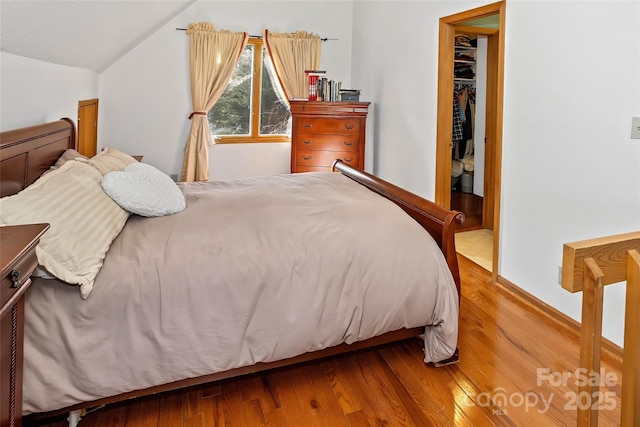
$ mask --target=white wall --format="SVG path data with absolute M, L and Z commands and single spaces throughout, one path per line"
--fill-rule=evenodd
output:
M 562 243 L 632 231 L 640 229 L 640 141 L 630 139 L 631 116 L 640 114 L 640 2 L 610 1 L 552 2 L 514 1 L 507 4 L 503 165 L 501 253 L 500 274 L 541 299 L 576 319 L 580 319 L 580 296 L 569 294 L 558 286 L 558 267 L 561 263 Z M 604 335 L 621 345 L 623 338 L 624 294 L 621 289 L 608 288 L 605 297 Z
M 484 196 L 485 151 L 486 109 L 487 55 L 488 41 L 487 37 L 482 36 L 477 38 L 476 87 L 476 111 L 474 119 L 474 165 L 473 188 L 473 193 L 482 197 Z
M 381 177 L 430 199 L 434 198 L 435 182 L 435 172 L 437 95 L 438 21 L 440 17 L 477 6 L 479 2 L 441 1 L 354 1 L 352 73 L 352 86 L 363 90 L 361 98 L 375 103 L 375 110 L 370 116 L 374 123 L 373 130 L 367 137 L 368 148 L 374 148 L 373 172 Z
M 499 274 L 545 302 L 576 319 L 580 319 L 580 296 L 569 294 L 557 283 L 563 243 L 640 229 L 640 142 L 630 139 L 631 116 L 640 114 L 640 2 L 586 1 L 552 2 L 509 0 L 507 4 L 500 259 Z M 381 176 L 430 199 L 435 190 L 435 155 L 438 42 L 438 18 L 487 3 L 440 1 L 403 2 L 391 1 L 374 2 L 356 1 L 354 5 L 353 85 L 363 89 L 377 105 L 375 136 L 376 172 Z M 604 335 L 622 345 L 623 291 L 611 286 L 606 293 Z
M 188 62 L 188 35 L 174 28 L 185 28 L 191 22 L 211 21 L 218 28 L 258 35 L 266 28 L 275 32 L 310 31 L 322 36 L 340 40 L 323 42 L 321 68 L 327 70 L 329 77 L 343 81 L 348 87 L 351 73 L 351 40 L 352 2 L 296 1 L 199 1 L 185 10 L 100 75 L 100 104 L 99 147 L 112 146 L 145 156 L 145 161 L 156 166 L 166 173 L 180 175 L 184 148 L 188 134 L 190 122 L 187 118 L 191 110 Z M 290 143 L 264 144 L 248 144 L 218 145 L 210 147 L 210 179 L 224 179 L 289 172 Z
M 78 101 L 96 98 L 98 94 L 98 75 L 94 72 L 89 70 L 53 64 L 11 54 L 0 51 L 0 130 L 7 130 L 57 120 L 63 117 L 71 118 L 75 122 L 77 118 Z

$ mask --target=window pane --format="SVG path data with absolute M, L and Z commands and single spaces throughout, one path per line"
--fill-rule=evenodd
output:
M 227 86 L 222 95 L 208 114 L 208 118 L 212 134 L 220 136 L 231 135 L 250 135 L 251 131 L 251 95 L 253 75 L 253 46 L 247 45 L 241 56 L 234 70 Z
M 261 94 L 260 117 L 260 127 L 259 131 L 260 135 L 290 135 L 291 131 L 290 112 L 287 104 L 284 100 L 284 95 L 280 89 L 270 58 L 266 53 L 266 49 L 262 50 L 262 71 Z

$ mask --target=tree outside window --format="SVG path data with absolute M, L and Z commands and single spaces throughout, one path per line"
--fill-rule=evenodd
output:
M 213 138 L 219 143 L 264 142 L 290 142 L 291 126 L 290 112 L 269 57 L 261 39 L 251 38 L 244 49 L 225 90 L 220 98 L 208 114 L 208 118 Z

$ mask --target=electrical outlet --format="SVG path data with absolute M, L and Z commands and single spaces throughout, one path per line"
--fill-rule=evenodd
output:
M 631 139 L 640 139 L 640 117 L 632 117 Z

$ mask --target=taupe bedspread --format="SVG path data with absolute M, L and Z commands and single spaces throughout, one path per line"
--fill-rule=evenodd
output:
M 350 343 L 404 327 L 425 327 L 426 362 L 450 358 L 457 342 L 458 296 L 444 258 L 433 239 L 397 206 L 338 173 L 311 173 L 219 182 L 182 184 L 188 209 L 172 216 L 153 218 L 132 217 L 111 247 L 88 300 L 81 300 L 77 287 L 39 278 L 27 296 L 25 335 L 24 413 L 46 411 L 186 378 L 199 376 L 257 363 L 282 359 L 345 342 Z

